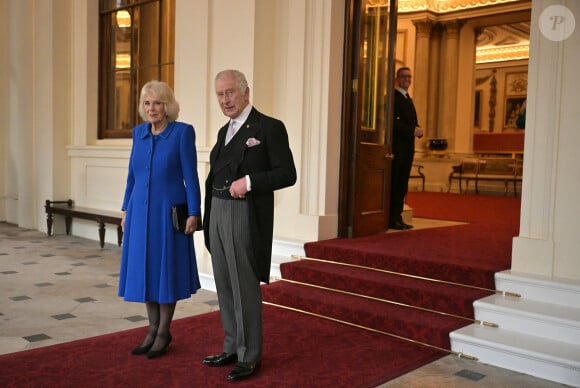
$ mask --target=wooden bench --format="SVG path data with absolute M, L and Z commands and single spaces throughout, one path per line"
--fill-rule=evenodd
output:
M 122 213 L 98 209 L 74 206 L 74 200 L 70 199 L 66 201 L 54 201 L 46 200 L 45 205 L 45 209 L 47 216 L 47 228 L 48 236 L 52 236 L 53 214 L 65 215 L 65 224 L 66 234 L 70 235 L 72 223 L 72 218 L 78 218 L 97 222 L 99 227 L 99 240 L 101 248 L 104 248 L 105 236 L 105 224 L 112 224 L 117 225 L 118 246 L 122 245 L 123 231 L 121 225 Z
M 424 167 L 423 165 L 417 164 L 413 164 L 412 167 L 411 173 L 409 177 L 409 179 L 420 179 L 422 182 L 422 191 L 425 191 L 425 176 L 423 172 L 422 171 Z
M 522 181 L 522 160 L 519 158 L 495 157 L 480 157 L 478 158 L 468 158 L 463 160 L 461 164 L 452 166 L 452 171 L 449 176 L 448 193 L 451 189 L 452 182 L 456 179 L 459 183 L 459 190 L 461 194 L 463 190 L 461 183 L 465 181 L 467 191 L 469 185 L 469 181 L 475 181 L 475 193 L 479 195 L 479 183 L 482 181 L 492 181 L 504 183 L 504 195 L 507 195 L 509 184 L 513 184 L 513 195 L 517 197 L 517 183 Z
M 478 158 L 466 158 L 458 165 L 452 166 L 452 171 L 449 176 L 448 188 L 448 192 L 450 192 L 452 185 L 453 180 L 457 180 L 459 184 L 459 192 L 462 193 L 463 189 L 462 185 L 464 181 L 466 185 L 466 190 L 468 190 L 470 180 L 475 181 L 477 175 L 478 163 Z

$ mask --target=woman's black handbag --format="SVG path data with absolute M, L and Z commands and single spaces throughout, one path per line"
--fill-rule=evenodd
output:
M 175 229 L 181 232 L 185 232 L 186 222 L 187 218 L 189 217 L 188 212 L 188 208 L 187 204 L 180 204 L 172 206 L 171 211 L 171 216 L 173 225 Z M 200 231 L 203 229 L 202 220 L 201 216 L 198 216 L 197 219 L 196 231 Z

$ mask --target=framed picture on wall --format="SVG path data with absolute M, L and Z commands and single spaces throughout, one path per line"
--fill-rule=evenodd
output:
M 506 73 L 505 84 L 505 98 L 504 113 L 505 117 L 504 124 L 504 130 L 517 129 L 516 121 L 521 107 L 527 96 L 527 89 L 528 79 L 527 72 L 515 72 L 513 73 Z
M 526 96 L 521 96 L 517 97 L 507 97 L 505 105 L 505 117 L 504 128 L 509 129 L 513 129 L 517 128 L 516 123 L 517 118 L 521 107 L 523 103 L 526 100 Z

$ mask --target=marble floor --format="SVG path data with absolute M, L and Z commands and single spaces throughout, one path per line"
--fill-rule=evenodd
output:
M 117 295 L 118 272 L 120 248 L 109 243 L 101 250 L 97 241 L 63 235 L 49 237 L 38 231 L 19 228 L 11 224 L 0 222 L 0 354 L 16 352 L 143 326 L 147 323 L 143 304 L 123 302 Z M 384 383 L 379 387 L 537 387 L 548 388 L 565 386 L 519 373 L 463 359 L 450 355 L 389 382 Z M 203 290 L 190 299 L 177 303 L 176 319 L 217 310 L 217 298 L 214 292 Z M 434 226 L 431 220 L 413 220 L 417 228 Z

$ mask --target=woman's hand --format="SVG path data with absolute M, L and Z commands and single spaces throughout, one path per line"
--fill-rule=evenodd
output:
M 189 216 L 186 221 L 186 225 L 184 233 L 187 234 L 192 234 L 195 232 L 197 224 L 197 220 L 198 216 Z
M 123 211 L 121 223 L 120 227 L 121 226 L 123 233 L 124 231 L 125 221 L 126 215 L 126 211 Z

